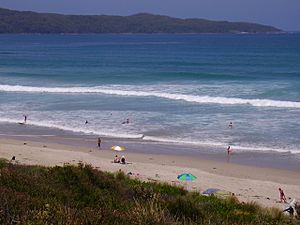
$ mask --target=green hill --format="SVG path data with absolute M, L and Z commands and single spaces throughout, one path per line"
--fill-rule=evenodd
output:
M 183 224 L 187 225 L 198 224 L 233 225 L 282 224 L 299 225 L 296 219 L 285 216 L 277 209 L 264 209 L 254 204 L 242 204 L 233 199 L 224 200 L 213 197 L 205 197 L 196 192 L 192 193 L 181 188 L 162 183 L 156 183 L 142 182 L 128 177 L 122 173 L 113 174 L 96 170 L 87 165 L 56 167 L 51 168 L 34 166 L 13 165 L 1 160 L 0 165 L 0 224 L 88 224 L 107 225 L 111 224 L 130 225 L 146 224 L 158 225 L 163 224 L 176 225 Z
M 181 19 L 158 15 L 146 14 L 138 14 L 130 16 L 121 16 L 93 15 L 89 16 L 73 15 L 67 15 L 48 13 L 39 13 L 27 11 L 18 11 L 0 8 L 0 33 L 238 33 L 242 32 L 253 33 L 261 33 L 280 32 L 279 29 L 269 26 L 252 23 L 237 22 L 217 21 L 213 21 L 202 19 Z

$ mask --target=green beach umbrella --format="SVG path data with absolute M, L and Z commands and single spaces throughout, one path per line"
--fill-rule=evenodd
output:
M 184 173 L 177 176 L 178 181 L 179 180 L 186 181 L 191 181 L 197 179 L 197 177 L 190 173 Z

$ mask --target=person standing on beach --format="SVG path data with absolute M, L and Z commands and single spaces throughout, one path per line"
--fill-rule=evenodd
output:
M 98 146 L 99 150 L 101 147 L 101 138 L 99 136 L 98 140 L 98 144 L 97 142 Z
M 24 125 L 27 121 L 27 115 L 24 115 Z
M 282 203 L 282 202 L 286 203 L 286 197 L 282 189 L 281 188 L 277 189 L 279 190 L 280 199 L 280 203 Z
M 231 121 L 229 124 L 229 128 L 233 128 L 233 123 Z
M 227 149 L 227 153 L 229 156 L 232 151 L 230 144 Z

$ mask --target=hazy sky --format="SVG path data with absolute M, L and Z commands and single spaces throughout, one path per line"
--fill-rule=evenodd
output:
M 215 20 L 241 21 L 263 23 L 261 24 L 272 25 L 287 31 L 300 31 L 300 0 L 0 0 L 0 7 L 21 10 L 29 10 L 43 12 L 52 12 L 70 14 L 95 14 L 118 15 L 129 15 L 141 12 L 145 12 L 166 15 L 183 18 L 203 18 Z

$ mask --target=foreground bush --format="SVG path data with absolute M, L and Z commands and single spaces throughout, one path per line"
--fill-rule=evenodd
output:
M 164 224 L 218 224 L 222 225 L 231 224 L 300 224 L 297 220 L 285 216 L 277 209 L 264 209 L 253 203 L 249 204 L 240 204 L 233 199 L 223 200 L 217 198 L 201 196 L 197 193 L 191 193 L 181 188 L 162 183 L 155 183 L 143 182 L 129 178 L 122 173 L 112 174 L 96 170 L 88 165 L 69 166 L 48 168 L 44 167 L 15 165 L 0 161 L 0 224 L 103 224 L 151 224 L 155 225 Z

